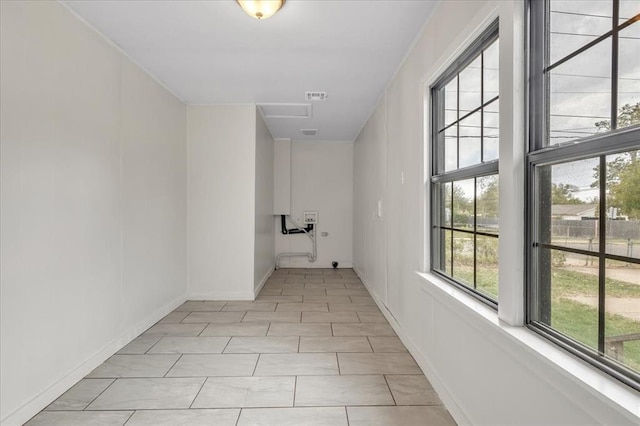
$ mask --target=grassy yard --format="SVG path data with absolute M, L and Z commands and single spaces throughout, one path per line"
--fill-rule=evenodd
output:
M 597 348 L 598 313 L 595 307 L 569 299 L 573 296 L 597 297 L 598 293 L 597 277 L 556 266 L 553 270 L 552 283 L 552 326 L 559 331 L 592 348 Z M 615 336 L 640 332 L 640 322 L 618 315 L 605 314 L 605 336 Z M 498 271 L 495 266 L 480 265 L 477 275 L 478 290 L 497 298 Z M 640 286 L 618 280 L 608 279 L 606 286 L 607 297 L 616 297 L 637 298 L 640 305 Z M 633 341 L 624 343 L 624 364 L 636 371 L 640 371 L 640 341 Z M 473 269 L 470 264 L 457 264 L 454 270 L 454 277 L 473 285 Z

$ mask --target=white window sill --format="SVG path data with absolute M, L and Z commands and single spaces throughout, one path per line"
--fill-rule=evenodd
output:
M 568 352 L 523 326 L 511 326 L 499 320 L 497 312 L 472 296 L 430 273 L 416 272 L 423 281 L 422 290 L 434 297 L 452 299 L 477 315 L 495 328 L 496 331 L 511 339 L 514 344 L 547 361 L 550 366 L 582 386 L 601 399 L 608 400 L 612 405 L 620 407 L 640 419 L 640 398 L 637 392 L 601 371 L 572 355 Z

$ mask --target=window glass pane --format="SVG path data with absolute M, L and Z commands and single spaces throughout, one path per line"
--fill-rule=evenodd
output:
M 483 53 L 483 80 L 484 84 L 483 102 L 486 102 L 495 97 L 498 96 L 499 90 L 499 42 L 497 40 L 489 46 Z
M 612 29 L 612 17 L 613 9 L 611 0 L 601 1 L 592 0 L 588 1 L 580 1 L 570 0 L 566 1 L 551 0 L 550 5 L 550 64 L 554 63 Z
M 637 0 L 620 0 L 619 5 L 619 23 L 621 24 L 639 14 L 640 14 L 640 2 Z
M 607 156 L 607 190 L 608 194 L 606 208 L 607 215 L 606 238 L 606 253 L 640 259 L 640 151 L 636 150 L 619 154 Z
M 486 162 L 498 159 L 499 155 L 499 100 L 496 100 L 483 108 L 483 162 Z
M 475 246 L 474 248 L 474 235 L 470 233 L 458 232 L 453 231 L 453 277 L 464 284 L 473 288 L 474 276 L 473 268 Z
M 448 182 L 440 185 L 441 192 L 440 193 L 441 200 L 443 200 L 442 204 L 443 210 L 441 213 L 441 224 L 448 227 L 451 227 L 452 221 L 451 222 L 452 210 L 452 195 L 451 193 L 452 183 Z
M 497 234 L 499 229 L 499 196 L 498 175 L 493 175 L 477 178 L 476 187 L 476 230 L 485 233 L 493 233 Z
M 540 242 L 571 248 L 592 251 L 598 251 L 598 217 L 599 188 L 597 175 L 599 162 L 598 158 L 593 158 L 548 166 L 539 167 L 538 175 L 538 186 L 539 196 L 538 205 Z
M 462 168 L 478 164 L 481 162 L 481 112 L 477 111 L 465 119 L 460 121 L 459 126 L 459 130 L 460 134 L 459 139 L 459 167 Z
M 640 124 L 640 58 L 640 26 L 640 22 L 636 22 L 619 33 L 619 67 L 618 71 L 619 75 L 618 84 L 618 128 Z
M 608 260 L 605 274 L 606 278 L 605 319 L 605 354 L 632 369 L 640 372 L 640 265 Z
M 561 65 L 550 72 L 549 127 L 549 146 L 588 136 L 603 131 L 603 122 L 610 120 L 611 102 L 611 38 L 608 38 L 598 44 Z
M 473 230 L 473 211 L 474 189 L 474 180 L 472 179 L 461 181 L 453 182 L 453 204 L 452 208 L 453 212 L 452 217 L 454 227 L 458 229 L 464 229 Z
M 444 125 L 446 126 L 454 122 L 458 119 L 457 110 L 458 103 L 457 96 L 457 85 L 458 77 L 456 76 L 451 82 L 446 85 L 444 89 L 445 103 L 445 110 Z
M 498 238 L 479 235 L 476 235 L 476 289 L 481 292 L 495 299 L 498 297 L 498 261 L 499 257 L 498 248 Z
M 444 132 L 444 156 L 445 158 L 444 171 L 449 171 L 458 169 L 457 161 L 458 163 L 458 140 L 457 136 L 458 126 L 457 124 L 447 128 Z
M 598 282 L 597 265 L 594 269 L 596 273 L 591 270 L 586 270 L 583 266 L 573 265 L 568 258 L 568 253 L 563 251 L 542 249 L 542 255 L 549 260 L 549 268 L 540 274 L 546 274 L 551 286 L 551 311 L 542 315 L 550 319 L 550 325 L 558 331 L 592 348 L 597 348 L 598 328 Z M 589 264 L 598 265 L 598 258 L 588 259 Z
M 452 272 L 452 232 L 448 230 L 441 230 L 441 238 L 445 239 L 441 243 L 441 248 L 444 248 L 444 253 L 442 253 L 442 258 L 444 262 L 444 268 L 442 269 L 446 275 L 451 276 Z
M 459 99 L 460 117 L 468 113 L 472 110 L 480 106 L 481 102 L 481 60 L 479 55 L 475 60 L 468 65 L 464 70 L 459 73 Z

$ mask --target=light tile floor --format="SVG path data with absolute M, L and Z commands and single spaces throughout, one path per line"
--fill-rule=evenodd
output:
M 265 426 L 360 425 L 373 426 L 456 425 L 453 420 L 411 356 L 396 335 L 354 272 L 349 269 L 278 269 L 270 278 L 255 302 L 188 301 L 119 351 L 31 420 L 26 425 L 88 425 L 111 426 L 168 425 Z

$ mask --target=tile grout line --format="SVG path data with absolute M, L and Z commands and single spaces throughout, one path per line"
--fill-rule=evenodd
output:
M 184 354 L 180 353 L 178 358 L 176 360 L 162 377 L 162 378 L 166 378 L 167 374 L 171 371 L 182 357 L 183 355 Z
M 123 426 L 126 426 L 127 422 L 128 424 L 129 422 L 133 416 L 134 416 L 137 411 L 138 410 L 133 410 L 133 412 L 131 414 L 123 424 Z
M 201 392 L 208 379 L 206 376 L 205 379 L 202 384 L 200 388 L 196 394 L 194 398 L 190 404 L 188 408 L 190 410 L 195 402 L 197 398 Z
M 114 378 L 108 386 L 103 390 L 94 398 L 81 410 L 79 411 L 90 411 L 92 410 L 87 410 L 88 407 L 104 393 L 108 389 L 117 381 L 117 378 Z M 88 379 L 84 378 L 80 380 L 90 380 L 92 379 Z M 73 387 L 69 389 L 70 391 Z M 56 398 L 56 400 L 54 402 L 58 400 Z
M 260 360 L 262 354 L 260 353 L 258 353 L 258 356 L 256 360 L 256 364 L 255 365 L 251 376 L 249 377 L 255 377 L 255 373 L 257 369 L 257 366 Z
M 385 381 L 385 383 L 388 389 L 390 394 L 391 394 L 393 402 L 394 402 L 394 406 L 398 406 L 398 405 L 392 392 L 387 379 L 386 374 L 384 374 L 382 375 Z

